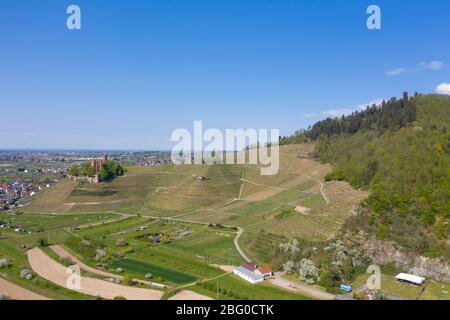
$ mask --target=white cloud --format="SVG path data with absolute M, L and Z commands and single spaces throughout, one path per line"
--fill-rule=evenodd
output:
M 450 95 L 450 83 L 442 83 L 436 87 L 436 93 Z
M 418 66 L 423 69 L 437 70 L 441 70 L 444 65 L 444 63 L 440 61 L 432 61 L 428 62 L 424 62 L 418 63 Z
M 339 117 L 343 115 L 348 115 L 352 113 L 353 111 L 352 109 L 348 108 L 338 108 L 340 109 L 336 109 L 328 110 L 324 111 L 323 114 L 328 116 L 335 117 Z
M 317 116 L 317 114 L 313 113 L 305 113 L 302 115 L 306 118 L 313 118 Z
M 369 102 L 361 104 L 359 104 L 353 107 L 347 108 L 340 108 L 323 111 L 322 114 L 331 117 L 340 117 L 343 115 L 349 115 L 354 112 L 356 111 L 360 111 L 365 110 L 367 106 L 378 105 L 380 105 L 383 100 L 382 98 L 376 98 L 378 99 L 374 99 Z
M 422 71 L 431 70 L 438 71 L 442 69 L 445 65 L 442 61 L 433 60 L 429 62 L 423 62 L 417 63 L 416 67 L 414 68 L 397 68 L 386 71 L 386 74 L 390 76 L 397 76 L 406 73 L 413 73 Z
M 403 68 L 395 68 L 397 69 L 393 69 L 386 72 L 387 75 L 392 76 L 396 76 L 404 73 L 408 71 L 407 70 Z
M 357 110 L 364 110 L 368 107 L 366 106 L 371 106 L 375 104 L 376 105 L 381 105 L 381 104 L 384 99 L 380 98 L 376 98 L 378 99 L 373 99 L 373 100 L 367 103 L 358 105 L 356 107 Z

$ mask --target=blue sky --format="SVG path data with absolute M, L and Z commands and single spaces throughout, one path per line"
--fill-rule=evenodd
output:
M 213 0 L 82 1 L 28 0 L 3 0 L 0 4 L 0 107 L 2 135 L 0 148 L 171 149 L 170 134 L 176 128 L 192 129 L 194 120 L 202 120 L 205 128 L 278 128 L 284 136 L 328 116 L 351 111 L 368 102 L 401 95 L 403 91 L 433 93 L 438 85 L 450 83 L 450 2 L 446 0 L 423 1 L 277 0 Z M 371 31 L 366 28 L 366 9 L 371 4 L 380 5 L 382 12 L 382 30 Z M 82 29 L 69 31 L 66 27 L 66 8 L 71 4 L 80 5 Z

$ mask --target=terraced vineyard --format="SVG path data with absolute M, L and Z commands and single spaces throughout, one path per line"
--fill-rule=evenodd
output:
M 217 275 L 217 270 L 208 264 L 237 264 L 243 261 L 233 246 L 234 232 L 219 231 L 215 234 L 205 226 L 210 223 L 241 227 L 245 231 L 238 242 L 247 255 L 261 262 L 270 262 L 274 250 L 281 242 L 293 237 L 322 241 L 332 236 L 352 213 L 352 207 L 365 197 L 365 193 L 351 189 L 345 182 L 324 183 L 323 178 L 332 169 L 311 159 L 309 155 L 313 149 L 314 145 L 291 145 L 280 148 L 280 171 L 274 176 L 261 176 L 259 167 L 251 165 L 190 165 L 150 167 L 128 167 L 125 175 L 110 182 L 96 185 L 62 183 L 62 191 L 54 191 L 35 200 L 32 206 L 24 209 L 45 212 L 46 204 L 52 203 L 50 208 L 68 212 L 99 212 L 126 213 L 131 216 L 121 221 L 84 229 L 76 233 L 77 237 L 106 243 L 118 256 L 111 261 L 111 266 L 121 265 L 137 276 L 137 269 L 130 262 L 137 261 L 134 265 L 147 264 L 146 270 L 152 269 L 156 275 L 162 266 L 199 278 Z M 143 225 L 159 232 L 181 232 L 176 228 L 177 223 L 187 224 L 195 236 L 160 246 L 142 243 L 136 236 L 144 232 L 133 230 Z M 125 237 L 130 244 L 125 247 L 117 247 L 115 242 Z M 179 221 L 173 225 L 167 219 L 162 226 L 158 218 L 170 218 Z M 56 239 L 66 240 L 64 234 L 49 234 Z M 164 280 L 176 282 L 181 280 L 166 276 Z M 35 243 L 37 238 L 30 237 L 28 241 Z M 207 179 L 203 181 L 196 176 L 203 176 Z M 121 259 L 124 254 L 131 260 Z M 141 245 L 146 245 L 145 251 Z
M 269 233 L 262 231 L 255 233 L 250 233 L 248 232 L 243 235 L 241 242 L 246 244 L 245 249 L 246 254 L 255 260 L 260 261 L 267 264 L 271 262 L 273 258 L 272 253 L 279 247 L 280 243 L 288 241 L 286 240 L 288 239 L 281 235 L 277 235 Z

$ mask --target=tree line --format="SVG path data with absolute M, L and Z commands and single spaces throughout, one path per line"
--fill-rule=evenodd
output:
M 416 119 L 416 106 L 413 98 L 408 96 L 406 91 L 401 99 L 394 97 L 387 101 L 382 101 L 380 105 L 374 104 L 361 111 L 355 111 L 351 114 L 347 116 L 343 115 L 342 117 L 330 118 L 317 122 L 306 130 L 297 131 L 294 135 L 281 138 L 280 144 L 288 144 L 305 142 L 309 140 L 316 140 L 323 136 L 328 137 L 341 134 L 354 134 L 359 132 L 363 132 L 371 130 L 381 134 L 387 131 L 394 131 L 408 126 Z

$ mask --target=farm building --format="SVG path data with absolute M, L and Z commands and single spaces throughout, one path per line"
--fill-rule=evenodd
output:
M 256 275 L 257 274 L 262 275 L 264 279 L 266 279 L 274 276 L 273 270 L 267 267 L 261 267 L 255 270 Z
M 274 274 L 272 270 L 270 268 L 264 267 L 259 268 L 257 264 L 253 262 L 247 262 L 237 267 L 232 272 L 247 281 L 252 283 L 256 283 L 264 280 L 265 279 L 272 277 Z
M 258 267 L 258 265 L 256 263 L 252 262 L 247 262 L 243 264 L 240 266 L 252 272 L 254 272 Z
M 179 237 L 184 237 L 190 234 L 189 230 L 185 230 L 179 233 Z
M 418 286 L 422 285 L 422 284 L 425 280 L 424 278 L 417 276 L 409 274 L 403 273 L 399 273 L 395 278 L 397 281 L 404 282 Z
M 249 282 L 253 284 L 260 282 L 261 282 L 265 279 L 264 278 L 262 275 L 258 274 L 255 273 L 242 266 L 237 266 L 233 271 L 234 274 Z

